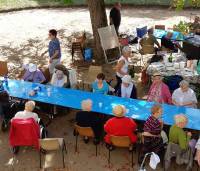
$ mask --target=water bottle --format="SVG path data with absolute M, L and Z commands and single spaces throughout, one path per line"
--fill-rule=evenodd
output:
M 5 85 L 8 85 L 8 76 L 6 74 L 4 77 L 4 81 Z

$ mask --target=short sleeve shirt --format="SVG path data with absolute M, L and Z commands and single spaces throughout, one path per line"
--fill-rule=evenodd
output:
M 49 52 L 49 57 L 51 58 L 54 54 L 57 49 L 59 51 L 58 58 L 61 58 L 61 52 L 60 43 L 58 39 L 56 37 L 55 39 L 50 41 L 49 44 L 48 50 Z
M 182 88 L 179 88 L 175 90 L 172 95 L 172 99 L 178 103 L 181 104 L 189 102 L 192 102 L 197 103 L 197 99 L 195 94 L 193 90 L 189 88 L 187 92 L 183 92 L 181 89 Z

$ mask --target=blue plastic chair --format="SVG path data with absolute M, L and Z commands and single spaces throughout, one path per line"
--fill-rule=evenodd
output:
M 141 38 L 145 37 L 143 36 L 147 34 L 147 26 L 140 28 L 136 28 L 137 37 Z

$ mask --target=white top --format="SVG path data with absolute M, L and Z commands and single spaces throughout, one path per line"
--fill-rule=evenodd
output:
M 126 63 L 122 66 L 121 71 L 128 74 L 128 69 L 129 63 L 127 59 L 123 56 L 121 56 L 118 61 L 118 63 L 123 60 L 123 61 Z M 117 76 L 122 78 L 124 75 L 121 75 L 118 71 L 117 74 L 116 72 Z
M 197 99 L 195 94 L 193 90 L 190 88 L 189 88 L 187 92 L 184 92 L 180 89 L 182 88 L 179 88 L 175 90 L 172 95 L 172 100 L 173 100 L 179 104 L 182 105 L 184 103 L 188 103 L 192 102 L 196 104 L 197 103 Z M 196 107 L 196 105 L 191 105 L 193 106 L 187 106 L 190 107 Z
M 197 143 L 196 144 L 196 149 L 199 150 L 200 150 L 200 138 L 199 138 Z
M 125 87 L 122 82 L 121 89 L 121 97 L 123 97 L 130 98 L 133 86 L 133 83 L 130 83 L 128 87 Z
M 21 111 L 16 113 L 14 118 L 17 119 L 24 119 L 33 118 L 37 123 L 38 119 L 38 115 L 36 113 L 32 112 L 25 111 Z

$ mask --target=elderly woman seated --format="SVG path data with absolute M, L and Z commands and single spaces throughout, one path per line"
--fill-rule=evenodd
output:
M 32 63 L 30 63 L 26 69 L 26 71 L 23 77 L 23 80 L 26 81 L 37 83 L 43 83 L 47 80 L 46 79 L 43 74 L 37 67 L 38 66 Z
M 69 77 L 69 73 L 65 66 L 61 64 L 57 64 L 55 67 L 55 71 L 53 75 L 50 83 L 52 83 L 50 84 L 58 87 L 62 87 L 69 88 L 70 86 Z
M 151 28 L 149 30 L 148 28 L 148 33 L 147 37 L 142 38 L 140 42 L 141 48 L 142 46 L 141 53 L 144 54 L 154 54 L 156 50 L 157 49 L 153 46 L 156 45 L 159 50 L 161 47 L 155 36 L 153 34 L 154 30 L 155 29 Z
M 191 107 L 196 108 L 197 106 L 197 99 L 194 91 L 190 88 L 189 87 L 189 83 L 187 81 L 183 80 L 179 83 L 180 87 L 180 88 L 177 89 L 173 92 L 172 97 L 172 102 L 174 105 L 181 106 Z
M 93 92 L 101 94 L 107 94 L 109 90 L 109 86 L 107 82 L 105 80 L 105 75 L 103 73 L 99 73 L 97 76 L 97 79 L 93 82 L 92 86 Z
M 153 101 L 159 103 L 166 103 L 171 104 L 172 102 L 171 95 L 170 91 L 168 87 L 164 82 L 163 84 L 162 78 L 160 73 L 156 72 L 153 75 L 152 82 L 153 80 L 153 82 L 148 93 L 148 95 L 147 100 L 149 101 Z
M 200 138 L 199 138 L 196 145 L 197 152 L 196 153 L 196 159 L 198 163 L 199 167 L 200 165 Z
M 191 141 L 191 136 L 192 136 L 191 132 L 188 132 L 184 131 L 184 129 L 186 126 L 188 122 L 188 121 L 187 117 L 183 114 L 177 114 L 179 115 L 175 115 L 174 120 L 175 118 L 175 124 L 172 126 L 171 127 L 169 133 L 169 142 L 171 142 L 179 145 L 180 149 L 185 150 L 187 150 L 189 146 L 190 147 L 194 153 L 194 146 L 193 144 L 197 143 L 196 142 L 193 138 Z
M 147 120 L 146 121 L 144 125 L 143 132 L 144 130 L 143 136 L 144 134 L 144 142 L 143 155 L 148 152 L 154 152 L 159 155 L 161 155 L 164 149 L 164 147 L 163 140 L 161 136 L 161 132 L 163 127 L 163 121 L 159 119 L 161 117 L 163 110 L 162 111 L 162 106 L 158 104 L 155 104 L 151 109 L 151 114 Z
M 20 111 L 15 114 L 14 118 L 17 119 L 24 119 L 33 118 L 37 123 L 39 120 L 38 115 L 35 113 L 33 111 L 35 107 L 35 102 L 33 101 L 29 101 L 25 103 L 25 109 L 24 111 Z
M 107 121 L 104 126 L 104 129 L 106 133 L 105 139 L 104 137 L 106 143 L 108 144 L 112 143 L 110 141 L 110 137 L 111 135 L 118 136 L 129 136 L 130 139 L 132 143 L 136 143 L 137 139 L 137 137 L 134 133 L 135 130 L 136 132 L 136 128 L 137 126 L 133 119 L 126 117 L 125 118 L 126 109 L 123 107 L 125 106 L 117 105 L 119 106 L 115 106 L 113 110 L 113 114 L 116 116 L 112 118 Z M 130 148 L 132 148 L 131 146 Z
M 137 99 L 137 91 L 135 86 L 132 81 L 132 79 L 130 75 L 124 75 L 126 76 L 122 77 L 122 83 L 119 88 L 117 92 L 117 94 L 119 97 L 123 97 L 128 98 Z
M 163 50 L 169 51 L 178 52 L 178 48 L 182 48 L 180 46 L 177 42 L 174 42 L 171 40 L 173 35 L 173 32 L 168 32 L 166 36 L 165 34 L 161 39 L 161 45 Z
M 83 100 L 81 104 L 82 110 L 82 111 L 77 112 L 76 116 L 76 120 L 77 124 L 78 125 L 82 127 L 91 127 L 95 135 L 95 138 L 94 143 L 99 143 L 102 132 L 102 122 L 101 118 L 97 115 L 97 113 L 92 112 L 92 101 L 89 99 L 85 100 Z M 89 141 L 88 137 L 84 137 L 85 144 L 86 143 Z

